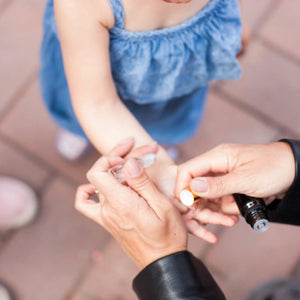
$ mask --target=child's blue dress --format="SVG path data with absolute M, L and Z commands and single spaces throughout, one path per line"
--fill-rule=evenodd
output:
M 182 142 L 192 136 L 195 132 L 202 114 L 209 81 L 215 79 L 237 79 L 240 75 L 240 67 L 236 59 L 236 54 L 240 49 L 241 31 L 240 8 L 237 0 L 212 0 L 199 12 L 194 16 L 181 24 L 160 30 L 139 32 L 125 30 L 123 26 L 124 22 L 124 12 L 121 0 L 109 0 L 115 16 L 115 25 L 110 31 L 110 57 L 113 78 L 120 98 L 154 139 L 160 143 L 167 144 L 176 144 Z M 44 34 L 41 52 L 41 70 L 40 75 L 43 98 L 52 115 L 59 125 L 76 134 L 85 136 L 74 114 L 65 76 L 58 34 L 55 21 L 53 6 L 53 0 L 48 0 L 44 18 Z

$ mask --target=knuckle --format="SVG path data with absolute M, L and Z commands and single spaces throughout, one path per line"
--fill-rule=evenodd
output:
M 142 192 L 140 191 L 149 190 L 147 189 L 152 188 L 152 185 L 149 179 L 145 176 L 141 176 L 138 180 L 135 181 L 133 185 L 134 189 L 137 189 L 135 190 Z
M 168 200 L 166 201 L 165 202 L 162 207 L 162 210 L 165 216 L 168 216 L 174 213 L 174 207 Z
M 223 143 L 225 144 L 220 144 L 220 145 L 216 147 L 216 151 L 221 153 L 224 161 L 224 166 L 226 166 L 225 170 L 228 172 L 229 172 L 234 169 L 238 162 L 239 158 L 239 153 L 238 149 L 237 144 Z
M 233 144 L 225 143 L 223 143 L 219 145 L 215 148 L 218 150 L 224 153 L 225 154 L 230 154 L 232 152 L 233 148 Z
M 215 185 L 211 188 L 214 190 L 218 193 L 222 193 L 224 191 L 225 187 L 223 180 L 222 181 L 221 177 L 215 177 L 214 184 Z
M 92 168 L 87 172 L 86 176 L 88 180 L 88 181 L 93 182 L 94 182 L 94 181 L 96 177 L 96 173 L 97 173 L 95 169 L 96 168 Z

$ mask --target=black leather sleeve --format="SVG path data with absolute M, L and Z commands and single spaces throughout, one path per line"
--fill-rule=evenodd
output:
M 295 160 L 295 178 L 293 183 L 286 195 L 282 200 L 276 200 L 271 203 L 267 208 L 268 217 L 271 222 L 275 222 L 288 224 L 295 225 L 300 225 L 300 141 L 283 139 L 279 142 L 284 142 L 289 144 L 293 152 Z
M 190 253 L 186 251 L 181 251 L 159 259 L 149 265 L 137 275 L 133 282 L 133 288 L 135 292 L 140 300 L 194 300 L 201 299 L 224 300 L 225 298 L 222 292 L 203 263 L 197 259 Z

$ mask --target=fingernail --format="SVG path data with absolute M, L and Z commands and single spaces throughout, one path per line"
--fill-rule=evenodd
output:
M 125 164 L 125 166 L 124 166 L 129 177 L 135 178 L 136 177 L 140 176 L 143 171 L 143 167 L 141 163 L 137 160 L 133 158 L 131 159 L 129 159 Z
M 197 193 L 206 193 L 208 190 L 208 183 L 206 179 L 202 178 L 196 178 L 191 181 L 190 187 L 192 190 L 193 191 Z
M 119 142 L 120 146 L 122 144 L 127 144 L 128 142 L 133 140 L 133 137 L 128 137 L 124 139 Z

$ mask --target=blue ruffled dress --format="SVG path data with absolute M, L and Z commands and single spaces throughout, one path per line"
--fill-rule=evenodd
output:
M 120 98 L 153 138 L 160 143 L 172 145 L 180 143 L 188 139 L 195 133 L 202 115 L 209 81 L 214 80 L 236 79 L 240 76 L 241 70 L 235 54 L 240 50 L 241 32 L 240 7 L 237 0 L 211 0 L 204 8 L 191 18 L 178 25 L 159 30 L 137 32 L 124 29 L 124 12 L 121 0 L 109 0 L 115 16 L 115 25 L 110 31 L 110 57 L 113 78 Z M 41 51 L 41 66 L 40 77 L 42 93 L 45 103 L 51 114 L 60 126 L 76 134 L 86 137 L 73 111 L 63 65 L 62 56 L 53 8 L 53 0 L 48 0 L 44 17 L 44 33 Z

